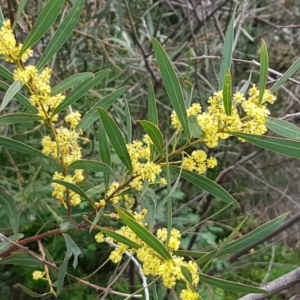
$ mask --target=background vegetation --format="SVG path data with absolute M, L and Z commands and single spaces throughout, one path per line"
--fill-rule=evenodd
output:
M 74 109 L 84 113 L 95 103 L 111 92 L 125 85 L 131 86 L 125 96 L 119 99 L 110 110 L 121 129 L 126 130 L 126 105 L 128 105 L 132 119 L 132 137 L 141 137 L 142 130 L 136 121 L 147 118 L 147 104 L 149 80 L 153 81 L 160 120 L 159 126 L 165 136 L 171 136 L 170 119 L 171 108 L 162 84 L 161 77 L 153 53 L 149 35 L 156 37 L 161 43 L 168 54 L 182 82 L 187 79 L 194 87 L 193 102 L 199 102 L 205 108 L 207 99 L 217 88 L 224 35 L 237 2 L 231 0 L 193 1 L 180 0 L 174 1 L 88 0 L 73 35 L 58 53 L 53 68 L 53 84 L 75 73 L 88 71 L 93 72 L 108 68 L 112 70 L 110 76 L 74 105 Z M 290 219 L 300 211 L 299 160 L 259 149 L 247 143 L 242 144 L 232 140 L 223 144 L 216 150 L 207 150 L 221 162 L 216 170 L 211 171 L 206 175 L 220 184 L 238 200 L 242 209 L 226 211 L 216 219 L 206 222 L 184 237 L 182 246 L 191 250 L 214 249 L 225 239 L 244 217 L 249 216 L 240 234 L 246 234 L 261 224 L 288 211 Z M 284 73 L 299 55 L 299 26 L 292 26 L 299 20 L 300 8 L 298 1 L 249 1 L 239 1 L 236 14 L 233 62 L 233 86 L 238 90 L 252 74 L 251 82 L 258 82 L 260 38 L 262 34 L 269 48 L 270 69 L 268 83 L 272 83 L 280 73 Z M 66 214 L 65 209 L 54 201 L 51 195 L 52 190 L 49 184 L 54 168 L 49 162 L 32 156 L 19 155 L 0 146 L 0 182 L 14 197 L 18 204 L 21 216 L 20 232 L 28 236 L 56 228 L 58 219 Z M 283 231 L 243 255 L 242 259 L 227 260 L 220 258 L 213 260 L 211 272 L 217 277 L 256 286 L 270 281 L 298 267 L 300 258 L 300 226 L 295 222 Z M 190 183 L 182 181 L 174 196 L 173 225 L 180 229 L 192 226 L 218 211 L 223 204 L 195 188 Z M 45 292 L 46 283 L 32 280 L 32 269 L 8 265 L 0 266 L 0 299 L 32 299 L 14 285 L 20 283 L 39 293 Z M 70 234 L 82 251 L 78 266 L 74 271 L 71 265 L 70 270 L 75 276 L 85 277 L 92 273 L 107 260 L 110 250 L 109 246 L 95 243 L 93 234 L 88 236 L 79 230 Z M 272 109 L 272 115 L 295 124 L 299 123 L 299 92 L 298 72 L 293 77 L 295 81 L 286 83 L 277 93 L 278 100 Z M 46 131 L 37 123 L 0 127 L 0 134 L 23 142 L 40 149 L 40 141 Z M 66 278 L 66 288 L 58 299 L 119 299 L 115 296 L 107 294 L 101 296 L 87 287 Z M 18 31 L 19 39 L 32 27 L 45 1 L 28 1 Z M 133 293 L 140 284 L 133 265 L 127 268 L 113 285 L 113 289 Z M 123 266 L 108 262 L 93 277 L 93 282 L 102 286 L 107 286 Z M 83 146 L 84 158 L 98 158 L 98 121 L 84 133 L 91 141 Z M 42 241 L 55 261 L 62 261 L 65 244 L 63 237 L 53 236 Z M 209 288 L 203 284 L 203 299 L 239 299 L 240 294 Z M 283 291 L 270 299 L 287 299 L 300 292 L 299 284 L 292 289 Z M 36 61 L 50 39 L 51 31 L 36 47 L 32 61 Z M 2 209 L 0 215 L 1 232 L 9 234 L 10 225 Z M 25 110 L 18 102 L 13 101 L 5 110 L 5 114 Z M 173 294 L 158 286 L 158 299 L 176 299 Z M 96 186 L 103 180 L 102 173 L 89 175 L 87 179 Z M 87 208 L 83 204 L 74 211 L 74 219 L 80 221 Z M 156 217 L 157 223 L 165 224 L 165 211 L 161 210 Z M 3 15 L 9 16 L 6 1 L 0 0 Z M 119 178 L 118 159 L 114 156 L 115 178 Z M 158 189 L 157 198 L 162 199 L 167 192 L 163 189 Z M 27 245 L 31 249 L 38 251 L 35 243 Z M 19 1 L 13 1 L 15 12 Z

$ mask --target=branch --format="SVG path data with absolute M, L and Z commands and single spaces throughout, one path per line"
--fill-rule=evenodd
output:
M 264 289 L 270 293 L 268 294 L 249 294 L 241 298 L 238 299 L 241 300 L 260 300 L 269 298 L 269 297 L 297 284 L 300 283 L 300 267 L 296 269 L 274 280 L 270 282 L 265 285 L 261 286 L 262 289 Z

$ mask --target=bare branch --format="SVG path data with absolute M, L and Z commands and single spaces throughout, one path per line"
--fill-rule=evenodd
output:
M 259 300 L 266 299 L 270 297 L 275 294 L 276 294 L 297 284 L 300 283 L 300 267 L 296 269 L 274 280 L 270 282 L 265 285 L 261 286 L 262 289 L 264 289 L 270 293 L 268 294 L 249 294 L 241 298 L 238 299 L 241 300 Z

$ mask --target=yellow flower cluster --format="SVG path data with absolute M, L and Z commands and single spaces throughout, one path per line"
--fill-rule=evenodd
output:
M 248 91 L 246 96 L 239 92 L 235 93 L 233 96 L 231 115 L 227 115 L 224 108 L 222 91 L 214 93 L 208 100 L 209 105 L 207 111 L 202 113 L 196 113 L 196 109 L 190 109 L 194 107 L 199 107 L 199 104 L 193 104 L 187 111 L 187 115 L 196 115 L 198 123 L 204 133 L 203 142 L 210 148 L 216 148 L 220 139 L 226 139 L 230 136 L 230 132 L 242 132 L 260 135 L 265 133 L 267 129 L 265 125 L 266 119 L 270 112 L 267 108 L 267 104 L 272 104 L 277 98 L 268 90 L 265 89 L 262 102 L 259 106 L 259 91 L 254 84 Z M 173 126 L 178 130 L 183 130 L 175 112 L 172 112 L 171 117 Z
M 183 168 L 188 170 L 197 172 L 199 174 L 203 174 L 206 172 L 207 168 L 213 168 L 218 165 L 217 164 L 217 159 L 213 157 L 207 158 L 207 153 L 202 150 L 194 150 L 191 155 L 183 158 L 182 165 Z
M 122 258 L 123 254 L 127 251 L 132 254 L 136 254 L 137 258 L 142 262 L 142 270 L 144 275 L 152 275 L 161 277 L 164 285 L 168 288 L 173 288 L 179 280 L 186 281 L 181 271 L 181 267 L 186 267 L 192 275 L 192 286 L 196 286 L 199 282 L 199 269 L 196 263 L 191 261 L 185 262 L 183 257 L 174 255 L 173 252 L 179 249 L 181 234 L 176 228 L 171 230 L 170 236 L 167 248 L 173 259 L 167 260 L 163 259 L 156 253 L 145 243 L 130 229 L 126 226 L 119 228 L 116 232 L 136 243 L 141 246 L 139 249 L 133 249 L 124 244 L 117 242 L 118 247 L 111 252 L 110 256 L 110 260 L 117 264 Z M 199 295 L 188 288 L 181 291 L 181 300 L 195 299 L 199 299 Z M 141 213 L 134 213 L 134 218 L 141 226 L 146 226 L 144 220 L 147 210 L 144 209 Z M 167 241 L 167 228 L 162 228 L 157 231 L 156 236 L 165 245 Z M 95 237 L 96 242 L 101 242 L 105 239 L 103 233 L 98 233 Z M 111 237 L 105 237 L 110 242 L 115 242 Z
M 72 112 L 65 117 L 65 122 L 69 124 L 69 128 L 63 127 L 56 129 L 52 123 L 58 120 L 58 115 L 53 115 L 54 111 L 65 98 L 63 94 L 51 95 L 51 87 L 50 83 L 52 70 L 46 67 L 40 73 L 34 65 L 23 66 L 23 64 L 33 53 L 31 49 L 26 50 L 19 58 L 19 54 L 23 44 L 17 44 L 9 19 L 2 24 L 0 31 L 0 55 L 4 56 L 8 62 L 16 63 L 17 67 L 14 71 L 14 80 L 19 81 L 29 88 L 31 95 L 29 99 L 30 103 L 37 108 L 39 116 L 52 127 L 53 141 L 50 136 L 45 136 L 42 141 L 43 148 L 42 152 L 57 159 L 64 170 L 64 174 L 71 163 L 80 159 L 82 155 L 81 148 L 78 143 L 79 136 L 80 132 L 76 132 L 75 128 L 80 121 L 80 112 Z M 55 173 L 53 179 L 66 181 L 74 184 L 84 180 L 83 170 L 75 170 L 74 175 L 63 175 L 63 173 Z M 54 187 L 53 196 L 57 198 L 60 202 L 65 203 L 64 196 L 66 189 L 64 186 L 54 183 L 51 185 Z M 74 206 L 80 204 L 80 196 L 70 190 L 70 204 Z
M 33 280 L 45 279 L 44 278 L 45 272 L 35 270 L 32 274 Z
M 143 139 L 144 142 L 136 140 L 132 143 L 127 145 L 127 148 L 131 158 L 133 170 L 133 176 L 137 176 L 130 184 L 131 187 L 138 191 L 142 190 L 144 180 L 147 180 L 149 184 L 156 183 L 164 184 L 164 180 L 157 180 L 158 175 L 163 171 L 160 165 L 152 162 L 150 157 L 151 151 L 150 152 L 151 141 L 147 134 Z
M 7 62 L 16 63 L 20 61 L 25 62 L 28 58 L 32 56 L 33 52 L 31 49 L 27 49 L 22 55 L 23 56 L 19 57 L 19 54 L 23 45 L 21 44 L 17 44 L 14 34 L 11 28 L 11 25 L 9 20 L 5 20 L 2 25 L 0 29 L 0 55 L 4 56 Z

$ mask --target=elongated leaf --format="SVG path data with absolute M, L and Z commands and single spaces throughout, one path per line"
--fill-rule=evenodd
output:
M 104 209 L 104 205 L 97 213 L 90 227 L 89 233 L 91 234 L 91 233 L 93 229 L 100 219 L 102 217 Z
M 15 237 L 17 238 L 19 227 L 19 215 L 16 203 L 12 196 L 9 194 L 3 186 L 0 186 L 0 204 L 4 209 L 7 215 L 12 229 Z
M 223 99 L 224 107 L 225 111 L 228 116 L 231 116 L 232 108 L 232 83 L 230 70 L 228 70 L 225 76 L 224 84 L 223 89 Z
M 101 107 L 104 109 L 108 109 L 120 96 L 124 94 L 124 92 L 131 86 L 125 86 L 118 89 L 106 96 L 95 104 L 85 115 L 82 119 L 80 123 L 78 125 L 76 129 L 78 130 L 81 129 L 84 131 L 88 129 L 99 117 L 99 114 L 96 108 L 97 107 Z
M 266 87 L 267 78 L 269 63 L 268 56 L 268 52 L 266 44 L 262 38 L 261 50 L 260 55 L 260 80 L 259 99 L 259 104 L 261 104 L 263 99 L 264 91 Z
M 20 103 L 32 113 L 37 113 L 37 109 L 33 106 L 31 105 L 29 101 L 25 96 L 20 93 L 16 93 L 14 97 Z M 7 84 L 1 81 L 0 82 L 0 88 L 1 88 L 6 91 L 10 88 L 10 85 Z
M 290 77 L 294 75 L 294 73 L 298 71 L 300 67 L 300 56 L 290 67 L 276 83 L 271 87 L 270 91 L 273 93 L 275 93 Z
M 13 21 L 12 29 L 14 30 L 17 24 L 21 17 L 25 7 L 27 3 L 27 0 L 21 0 L 19 3 L 18 8 L 16 13 L 14 23 Z
M 32 147 L 25 144 L 21 142 L 11 139 L 3 137 L 0 137 L 0 146 L 6 147 L 8 149 L 15 151 L 41 157 L 53 160 L 55 160 L 51 157 L 46 155 Z
M 142 204 L 143 208 L 147 209 L 146 219 L 147 223 L 147 226 L 150 231 L 152 230 L 154 224 L 156 211 L 156 206 L 157 202 L 156 200 L 156 196 L 155 192 L 151 189 L 147 187 L 147 185 L 146 184 L 142 191 L 137 193 L 137 197 L 140 203 Z
M 56 292 L 57 296 L 60 295 L 61 292 L 64 284 L 65 275 L 67 270 L 68 264 L 70 258 L 66 252 L 65 254 L 64 260 L 60 268 L 58 273 L 57 282 L 57 290 Z
M 111 143 L 117 154 L 126 167 L 131 174 L 132 172 L 132 164 L 130 156 L 127 149 L 125 141 L 117 125 L 116 124 L 105 110 L 101 108 L 97 108 L 102 121 L 104 127 L 108 137 Z
M 153 85 L 151 81 L 149 81 L 148 96 L 148 118 L 150 122 L 156 125 L 158 125 L 158 116 L 156 103 L 154 90 Z
M 125 100 L 124 102 L 125 120 L 125 124 L 126 136 L 126 140 L 128 144 L 130 144 L 132 140 L 132 120 L 130 115 L 130 111 L 127 99 L 126 100 L 126 96 L 124 96 Z
M 34 298 L 40 298 L 48 295 L 52 293 L 50 292 L 48 292 L 43 294 L 39 294 L 31 290 L 24 286 L 19 283 L 15 284 L 14 283 L 14 288 L 20 288 L 20 289 L 31 297 Z
M 79 19 L 84 6 L 85 0 L 77 0 L 73 5 L 73 6 L 66 18 L 63 21 L 57 30 L 49 43 L 46 48 L 43 55 L 36 66 L 38 69 L 42 69 L 47 63 L 59 50 L 63 45 L 69 38 Z
M 16 251 L 11 254 L 11 255 L 0 260 L 0 264 L 9 264 L 13 265 L 29 267 L 37 269 L 43 267 L 43 264 L 36 258 L 26 252 L 22 251 Z
M 232 57 L 233 48 L 234 30 L 234 22 L 235 18 L 236 8 L 235 8 L 232 15 L 231 19 L 226 32 L 222 54 L 222 62 L 221 62 L 219 78 L 218 89 L 220 90 L 223 88 L 224 84 L 225 77 L 228 70 L 230 70 Z
M 12 74 L 8 69 L 1 65 L 0 66 L 0 75 L 1 75 L 6 79 L 11 82 L 15 81 L 14 80 L 13 72 Z
M 76 244 L 69 234 L 65 233 L 63 233 L 63 234 L 65 241 L 67 250 L 67 254 L 69 258 L 74 254 L 74 259 L 73 264 L 74 270 L 78 264 L 78 257 L 81 253 L 81 251 L 79 247 Z
M 84 199 L 91 203 L 93 206 L 93 201 L 88 197 L 82 189 L 75 185 L 71 183 L 61 180 L 52 180 L 53 183 L 57 183 L 71 190 L 79 195 Z
M 236 240 L 231 242 L 225 247 L 219 251 L 220 250 L 215 250 L 203 256 L 196 261 L 200 265 L 213 257 L 218 257 L 240 251 L 248 247 L 252 244 L 262 239 L 266 236 L 272 232 L 279 226 L 280 226 L 284 219 L 286 218 L 287 214 L 284 214 L 260 226 L 251 232 Z
M 166 248 L 154 235 L 145 228 L 136 222 L 133 218 L 128 216 L 128 212 L 121 208 L 116 207 L 117 212 L 119 215 L 121 219 L 133 232 L 151 248 L 159 255 L 164 259 L 167 260 L 171 259 L 171 255 L 170 254 Z
M 111 173 L 112 171 L 112 169 L 107 164 L 93 160 L 79 160 L 74 162 L 68 167 L 71 169 L 83 169 L 88 171 L 97 172 L 106 172 Z
M 251 143 L 259 147 L 289 156 L 294 157 L 300 159 L 300 141 L 291 140 L 283 138 L 270 137 L 264 136 L 255 135 L 243 133 L 232 133 L 232 135 L 239 137 L 246 140 Z
M 103 162 L 107 164 L 107 165 L 111 167 L 112 165 L 111 154 L 108 140 L 107 135 L 105 131 L 105 127 L 103 126 L 103 122 L 100 120 L 98 135 L 98 140 L 99 150 L 100 156 Z M 108 173 L 104 173 L 104 179 L 105 189 L 107 190 L 109 186 L 109 182 L 110 174 Z
M 126 237 L 114 231 L 98 226 L 96 227 L 103 232 L 103 233 L 117 241 L 130 247 L 130 248 L 137 249 L 141 248 L 142 247 L 138 244 L 132 241 Z
M 31 114 L 23 113 L 11 113 L 13 114 L 8 114 L 0 116 L 0 126 L 8 125 L 12 124 L 21 123 L 38 121 L 42 120 L 40 116 Z
M 38 18 L 35 23 L 33 28 L 25 40 L 22 48 L 19 54 L 19 57 L 29 48 L 31 47 L 42 38 L 56 20 L 64 4 L 64 0 L 49 0 L 43 9 L 39 14 Z
M 0 107 L 0 112 L 5 108 L 14 97 L 19 91 L 22 87 L 22 83 L 18 80 L 13 82 L 7 91 L 4 97 Z
M 222 251 L 222 249 L 225 249 L 228 244 L 235 238 L 240 231 L 240 230 L 244 224 L 247 219 L 247 216 L 245 219 L 241 221 L 238 225 L 232 232 L 225 240 L 221 245 L 219 249 L 218 250 L 218 251 Z
M 181 266 L 181 271 L 184 277 L 188 283 L 192 285 L 192 275 L 189 269 L 185 266 Z
M 83 72 L 85 73 L 81 73 L 75 74 L 67 78 L 58 84 L 54 87 L 53 87 L 51 91 L 51 95 L 54 96 L 60 93 L 62 93 L 76 85 L 88 79 L 94 79 L 94 74 L 90 72 Z
M 285 121 L 284 120 L 280 120 L 269 117 L 267 117 L 266 120 L 266 126 L 271 130 L 281 136 L 292 139 L 300 139 L 300 128 L 293 124 Z
M 191 257 L 196 258 L 200 258 L 207 254 L 207 252 L 190 251 L 186 250 L 176 250 L 178 251 L 174 251 L 174 254 L 178 256 Z
M 163 136 L 159 128 L 154 124 L 148 121 L 142 120 L 137 121 L 140 123 L 149 136 L 155 146 L 161 155 L 163 155 L 163 147 L 164 149 L 163 142 Z
M 199 125 L 197 119 L 197 117 L 193 115 L 190 115 L 187 120 L 188 122 L 188 124 L 189 130 L 193 137 L 198 138 L 200 138 L 204 136 L 204 132 L 203 131 Z
M 200 281 L 207 284 L 221 289 L 238 293 L 262 293 L 264 294 L 269 293 L 266 290 L 259 288 L 243 284 L 222 279 L 210 276 L 206 274 L 201 273 L 200 276 Z
M 178 78 L 176 74 L 169 58 L 163 48 L 155 38 L 152 38 L 152 43 L 156 59 L 159 66 L 162 77 L 164 84 L 166 90 L 170 101 L 177 115 L 184 132 L 188 136 L 189 131 L 188 130 L 187 119 L 187 115 L 185 107 L 185 103 L 180 84 Z
M 249 75 L 249 76 L 248 80 L 244 83 L 240 90 L 240 91 L 242 94 L 246 94 L 247 91 L 251 82 L 252 73 L 253 69 L 252 69 Z
M 73 104 L 83 96 L 91 89 L 100 82 L 109 74 L 110 70 L 103 70 L 94 74 L 94 79 L 92 80 L 88 79 L 83 82 L 76 87 L 64 100 L 54 111 L 53 114 L 54 115 L 58 113 L 67 107 Z
M 181 177 L 185 179 L 197 187 L 206 191 L 216 197 L 228 203 L 232 203 L 232 204 L 237 207 L 241 207 L 239 205 L 233 197 L 225 190 L 222 187 L 211 180 L 202 175 L 183 169 L 182 170 Z M 174 166 L 169 166 L 170 170 L 175 171 L 173 172 L 179 173 L 181 169 L 180 167 Z
M 0 6 L 0 28 L 5 20 Z

